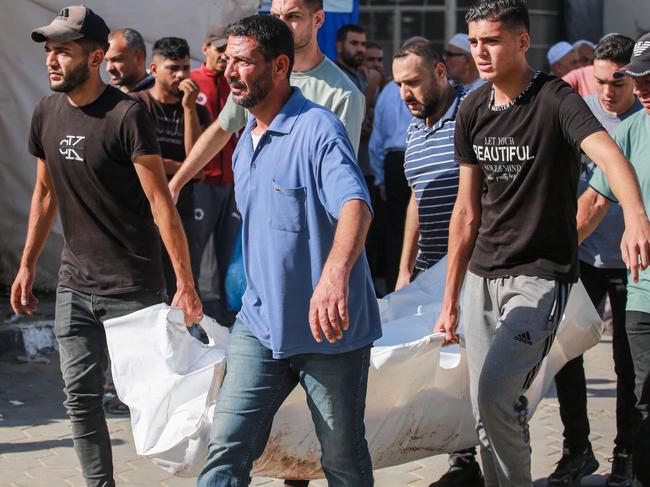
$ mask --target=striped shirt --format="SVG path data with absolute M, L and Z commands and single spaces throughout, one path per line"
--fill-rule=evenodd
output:
M 413 118 L 407 132 L 407 145 L 404 166 L 406 178 L 416 197 L 419 221 L 419 250 L 415 265 L 416 269 L 425 270 L 437 263 L 447 252 L 449 222 L 458 190 L 459 178 L 459 166 L 454 157 L 454 135 L 456 112 L 466 93 L 461 86 L 456 88 L 457 97 L 443 116 L 431 127 L 426 126 L 425 120 Z

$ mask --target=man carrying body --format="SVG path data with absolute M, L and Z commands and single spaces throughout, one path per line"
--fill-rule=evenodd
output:
M 530 44 L 528 11 L 522 0 L 486 0 L 471 7 L 466 15 L 472 52 L 480 73 L 487 83 L 470 93 L 458 111 L 455 134 L 456 160 L 461 164 L 458 195 L 450 221 L 446 286 L 441 312 L 434 330 L 446 334 L 446 342 L 458 342 L 459 294 L 467 269 L 463 314 L 470 380 L 470 392 L 480 443 L 486 487 L 532 487 L 527 399 L 525 395 L 551 346 L 573 283 L 578 279 L 576 213 L 576 196 L 581 150 L 604 169 L 622 203 L 626 226 L 622 246 L 623 258 L 636 280 L 639 266 L 646 267 L 649 247 L 650 225 L 644 211 L 633 170 L 581 98 L 561 80 L 530 69 L 525 58 Z
M 456 113 L 466 93 L 461 84 L 454 88 L 449 84 L 446 67 L 441 56 L 429 42 L 417 41 L 406 45 L 394 56 L 393 67 L 394 80 L 400 87 L 401 96 L 413 117 L 408 129 L 404 169 L 411 191 L 411 196 L 406 216 L 404 241 L 396 290 L 405 287 L 420 273 L 434 265 L 447 253 L 447 247 L 449 220 L 458 189 L 459 166 L 449 149 L 453 144 Z M 484 484 L 479 465 L 475 460 L 476 448 L 471 448 L 449 455 L 450 470 L 429 487 L 479 487 Z
M 323 25 L 324 19 L 322 0 L 274 0 L 271 5 L 271 14 L 283 20 L 293 32 L 295 41 L 295 65 L 290 79 L 292 86 L 298 87 L 306 98 L 316 103 L 327 107 L 337 115 L 345 127 L 356 153 L 358 147 L 365 108 L 363 95 L 343 72 L 319 50 L 317 38 L 318 29 Z M 245 127 L 248 112 L 229 98 L 217 121 L 213 122 L 204 132 L 188 155 L 183 166 L 170 182 L 170 190 L 175 198 L 180 189 L 218 153 L 234 133 Z
M 580 277 L 596 309 L 602 309 L 605 299 L 608 295 L 612 310 L 613 332 L 612 342 L 615 370 L 617 375 L 616 430 L 615 446 L 612 458 L 612 472 L 607 481 L 607 487 L 630 487 L 632 479 L 631 449 L 640 418 L 635 406 L 634 385 L 634 370 L 625 328 L 626 272 L 619 247 L 624 228 L 623 215 L 619 205 L 612 205 L 606 217 L 590 237 L 581 244 L 579 251 Z M 589 422 L 587 414 L 587 391 L 582 355 L 568 362 L 556 375 L 555 380 L 563 427 L 564 443 L 563 453 L 555 471 L 549 477 L 548 486 L 570 486 L 597 469 L 598 465 L 589 441 Z M 633 92 L 634 82 L 628 77 L 616 78 L 615 73 L 630 61 L 634 40 L 621 35 L 612 35 L 605 38 L 597 47 L 593 67 L 597 93 L 585 98 L 586 103 L 607 131 L 612 134 L 619 124 L 642 108 Z M 587 185 L 594 171 L 594 164 L 587 159 L 582 165 L 579 187 L 580 194 L 584 191 L 587 198 L 596 198 L 599 194 Z
M 225 279 L 240 224 L 240 219 L 235 208 L 232 166 L 232 158 L 237 142 L 237 137 L 233 134 L 224 147 L 203 169 L 204 179 L 194 185 L 194 200 L 195 222 L 197 234 L 197 255 L 201 257 L 200 273 L 209 272 L 209 277 L 203 279 L 200 292 L 207 313 L 216 318 L 222 324 L 231 324 L 235 317 L 228 309 L 225 291 Z M 209 29 L 202 47 L 206 62 L 191 72 L 191 79 L 198 85 L 200 92 L 196 101 L 208 109 L 213 121 L 217 119 L 227 101 L 230 90 L 224 75 L 226 65 L 225 52 L 227 41 L 225 26 L 216 25 Z M 194 277 L 199 283 L 199 274 Z
M 562 77 L 571 71 L 580 67 L 578 56 L 572 45 L 565 41 L 561 41 L 551 46 L 547 53 L 547 57 L 550 73 L 558 77 Z
M 637 280 L 633 268 L 628 282 L 625 323 L 635 372 L 637 407 L 642 416 L 642 421 L 636 432 L 632 455 L 634 467 L 635 487 L 650 487 L 650 306 L 650 270 L 642 270 Z M 614 133 L 614 138 L 635 169 L 638 176 L 644 203 L 646 209 L 650 208 L 650 146 L 650 34 L 644 34 L 634 46 L 631 62 L 617 71 L 617 76 L 630 76 L 634 82 L 634 90 L 643 108 L 620 124 Z M 590 182 L 592 192 L 583 194 L 580 199 L 578 213 L 579 236 L 582 240 L 593 231 L 606 214 L 611 202 L 621 201 L 620 195 L 615 195 L 612 190 L 614 179 L 604 177 L 603 171 L 597 168 Z
M 106 70 L 110 78 L 110 83 L 125 92 L 135 92 L 152 88 L 154 81 L 154 76 L 146 72 L 146 46 L 142 35 L 133 29 L 127 28 L 112 32 L 109 36 L 109 48 L 105 56 Z
M 243 219 L 243 246 L 247 283 L 244 305 L 233 328 L 227 356 L 228 368 L 215 408 L 212 437 L 206 464 L 197 482 L 200 487 L 248 485 L 252 463 L 264 451 L 275 412 L 298 382 L 305 389 L 322 451 L 322 465 L 330 487 L 363 487 L 373 485 L 372 467 L 365 437 L 363 419 L 371 343 L 381 335 L 378 310 L 363 246 L 371 216 L 367 190 L 344 128 L 332 112 L 305 99 L 299 89 L 290 87 L 289 76 L 293 62 L 293 37 L 286 24 L 271 16 L 251 16 L 229 27 L 227 76 L 234 102 L 249 108 L 253 118 L 247 124 L 234 157 L 236 200 Z
M 158 40 L 153 46 L 152 61 L 150 68 L 155 79 L 155 84 L 151 89 L 135 93 L 133 97 L 143 102 L 155 122 L 156 131 L 166 174 L 170 177 L 176 173 L 202 131 L 210 122 L 210 116 L 206 108 L 195 103 L 199 91 L 197 85 L 190 78 L 190 59 L 189 46 L 184 39 L 173 37 L 166 37 Z M 196 234 L 194 218 L 193 184 L 186 186 L 178 197 L 177 207 L 187 237 L 194 278 L 196 280 L 200 259 L 196 245 Z M 168 297 L 175 293 L 175 283 L 172 265 L 168 255 L 163 252 L 163 272 L 167 288 Z
M 172 303 L 184 310 L 186 323 L 191 324 L 201 319 L 201 305 L 194 288 L 186 242 L 181 224 L 167 188 L 158 145 L 149 116 L 141 105 L 116 89 L 103 83 L 99 71 L 107 46 L 109 29 L 101 18 L 83 6 L 72 6 L 63 9 L 50 25 L 32 31 L 32 40 L 44 43 L 50 88 L 58 93 L 40 100 L 34 111 L 28 149 L 37 159 L 37 172 L 26 241 L 20 266 L 11 291 L 11 302 L 14 312 L 31 314 L 36 308 L 37 301 L 32 292 L 36 263 L 59 210 L 65 241 L 57 291 L 55 333 L 58 341 L 66 396 L 65 405 L 72 422 L 72 438 L 88 487 L 114 487 L 110 439 L 102 407 L 102 389 L 108 356 L 103 321 L 163 302 L 164 289 L 160 261 L 159 231 L 171 258 L 177 278 L 177 291 Z
M 449 77 L 457 84 L 461 84 L 466 91 L 470 91 L 482 85 L 485 82 L 480 77 L 473 58 L 471 54 L 471 49 L 467 34 L 461 33 L 456 33 L 448 42 L 444 55 L 445 63 L 447 67 Z

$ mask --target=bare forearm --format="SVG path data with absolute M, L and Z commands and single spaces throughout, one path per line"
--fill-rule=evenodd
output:
M 45 244 L 55 220 L 57 211 L 57 204 L 53 193 L 45 188 L 37 186 L 32 196 L 27 235 L 20 265 L 33 270 Z
M 169 184 L 170 189 L 177 192 L 201 170 L 205 167 L 212 158 L 225 146 L 232 134 L 222 129 L 218 121 L 216 119 L 198 138 L 178 171 L 172 179 Z
M 360 200 L 351 200 L 344 204 L 340 212 L 339 219 L 336 230 L 333 244 L 326 262 L 325 267 L 334 268 L 349 273 L 356 262 L 364 246 L 368 230 L 372 217 L 369 209 L 365 202 Z
M 610 204 L 608 200 L 591 188 L 588 188 L 580 197 L 578 201 L 577 221 L 578 239 L 579 245 L 596 229 L 606 214 Z
M 404 234 L 404 238 L 400 262 L 400 272 L 405 272 L 412 273 L 414 268 L 418 250 L 419 222 L 417 207 L 417 202 L 413 191 L 407 208 Z
M 177 173 L 181 166 L 181 162 L 168 158 L 162 158 L 165 174 L 169 175 L 173 175 Z
M 202 132 L 196 108 L 196 104 L 193 107 L 184 109 L 184 141 L 185 153 L 189 154 Z
M 458 306 L 460 291 L 474 247 L 477 236 L 480 223 L 480 213 L 474 209 L 467 207 L 454 207 L 450 221 L 448 245 L 448 262 L 445 291 L 445 297 L 443 303 L 443 307 L 450 309 Z

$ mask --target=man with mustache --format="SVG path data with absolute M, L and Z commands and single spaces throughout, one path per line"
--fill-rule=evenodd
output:
M 190 54 L 189 47 L 185 39 L 173 37 L 165 37 L 156 41 L 153 47 L 151 69 L 155 82 L 151 89 L 134 93 L 133 97 L 141 101 L 147 108 L 154 120 L 166 174 L 170 177 L 178 171 L 185 157 L 206 126 L 210 123 L 209 113 L 205 107 L 195 102 L 200 89 L 190 78 Z M 184 187 L 177 201 L 177 208 L 187 237 L 194 278 L 198 275 L 201 257 L 198 251 L 194 218 L 193 183 Z M 175 289 L 172 265 L 167 254 L 163 252 L 163 270 L 167 287 L 168 296 L 173 296 Z
M 31 37 L 36 42 L 45 43 L 45 57 L 50 87 L 55 94 L 41 99 L 34 110 L 29 137 L 29 152 L 36 157 L 36 178 L 25 245 L 19 269 L 11 290 L 11 306 L 17 314 L 32 314 L 38 303 L 32 292 L 37 260 L 56 218 L 60 213 L 64 241 L 56 300 L 54 332 L 58 342 L 66 398 L 64 404 L 72 423 L 72 438 L 87 487 L 114 487 L 111 445 L 102 405 L 104 371 L 109 360 L 103 321 L 162 302 L 164 294 L 159 241 L 161 237 L 170 256 L 177 279 L 177 289 L 172 305 L 183 308 L 187 325 L 200 321 L 202 308 L 194 287 L 185 235 L 167 188 L 155 133 L 149 116 L 143 106 L 116 88 L 104 85 L 99 72 L 108 44 L 108 28 L 102 18 L 83 5 L 63 8 L 49 25 L 32 30 Z
M 298 383 L 304 388 L 322 453 L 321 464 L 330 487 L 369 487 L 373 485 L 372 465 L 365 436 L 364 413 L 371 344 L 382 335 L 378 307 L 363 247 L 371 216 L 368 191 L 343 125 L 331 111 L 308 100 L 288 82 L 294 61 L 293 35 L 285 23 L 272 16 L 258 15 L 243 19 L 228 28 L 227 73 L 233 101 L 248 109 L 252 115 L 240 139 L 233 160 L 237 206 L 242 215 L 244 268 L 248 285 L 241 310 L 232 329 L 227 356 L 228 370 L 216 401 L 211 441 L 205 465 L 197 481 L 200 487 L 225 487 L 248 484 L 252 465 L 265 449 L 275 413 Z
M 400 90 L 400 95 L 413 117 L 407 131 L 404 170 L 411 192 L 407 209 L 399 276 L 395 289 L 404 288 L 420 273 L 431 267 L 447 254 L 447 247 L 449 220 L 458 189 L 459 166 L 449 148 L 453 144 L 456 114 L 467 92 L 462 85 L 451 87 L 443 58 L 428 41 L 416 40 L 406 44 L 395 54 L 393 62 L 393 77 Z M 480 487 L 484 483 L 476 457 L 476 448 L 453 452 L 449 457 L 450 470 L 429 487 Z
M 332 110 L 343 123 L 356 153 L 358 148 L 365 111 L 365 103 L 364 96 L 341 70 L 320 51 L 317 36 L 318 30 L 323 24 L 325 15 L 322 0 L 273 0 L 271 4 L 271 15 L 283 20 L 293 33 L 296 59 L 290 80 L 292 85 L 300 88 L 306 98 Z M 188 156 L 183 166 L 170 182 L 170 190 L 175 198 L 179 190 L 219 152 L 232 135 L 244 127 L 247 119 L 247 110 L 229 100 L 220 114 L 218 120 L 212 123 L 201 136 Z

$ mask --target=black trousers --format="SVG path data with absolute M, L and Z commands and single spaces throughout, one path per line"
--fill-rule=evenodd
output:
M 637 430 L 633 452 L 633 456 L 635 479 L 634 487 L 650 487 L 650 313 L 638 311 L 626 311 L 626 324 L 635 371 L 636 381 L 636 396 L 638 400 L 637 407 L 643 419 Z
M 386 232 L 385 236 L 386 246 L 386 286 L 389 293 L 394 290 L 399 272 L 399 266 L 403 241 L 406 212 L 411 192 L 404 174 L 404 151 L 392 151 L 387 153 L 384 161 L 386 196 Z
M 613 336 L 612 340 L 614 364 L 617 379 L 616 398 L 616 420 L 617 432 L 614 442 L 616 447 L 631 450 L 633 445 L 636 430 L 640 421 L 640 412 L 635 408 L 636 398 L 634 393 L 635 381 L 634 367 L 625 325 L 625 314 L 627 273 L 625 269 L 601 269 L 580 261 L 581 279 L 594 306 L 599 309 L 606 296 L 610 298 L 613 322 Z M 564 428 L 563 434 L 570 451 L 580 451 L 588 447 L 589 443 L 588 437 L 590 430 L 587 414 L 587 396 L 583 357 L 579 356 L 567 363 L 556 375 L 555 381 L 560 409 L 560 414 Z

